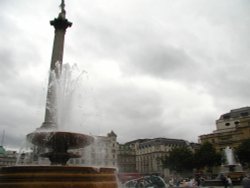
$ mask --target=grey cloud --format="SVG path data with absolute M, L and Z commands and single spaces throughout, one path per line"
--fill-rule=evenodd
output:
M 195 62 L 187 54 L 184 50 L 168 46 L 165 46 L 161 44 L 154 44 L 148 43 L 150 44 L 143 44 L 137 47 L 136 51 L 131 52 L 130 61 L 128 66 L 131 66 L 129 70 L 136 73 L 138 72 L 142 74 L 148 74 L 155 77 L 166 78 L 177 78 L 185 76 L 188 77 L 190 72 L 195 65 Z M 183 69 L 188 75 L 181 75 L 184 73 Z
M 103 112 L 108 111 L 111 115 L 113 113 L 122 115 L 126 119 L 131 119 L 144 122 L 142 120 L 150 114 L 150 116 L 160 118 L 163 107 L 161 104 L 161 95 L 154 91 L 146 89 L 141 88 L 137 88 L 135 85 L 126 83 L 121 83 L 121 85 L 112 84 L 112 87 L 104 87 L 98 91 L 98 97 L 99 101 L 104 109 Z
M 15 64 L 15 63 L 13 59 L 13 54 L 10 49 L 1 49 L 0 54 L 0 65 L 2 72 L 0 75 L 2 81 L 4 82 L 14 75 L 15 73 L 16 75 Z
M 157 31 L 150 27 L 151 22 L 141 23 L 137 22 L 133 22 L 124 18 L 112 18 L 108 17 L 112 20 L 108 20 L 104 18 L 97 18 L 101 20 L 93 23 L 88 20 L 82 19 L 83 27 L 84 34 L 79 41 L 78 45 L 84 46 L 89 50 L 94 50 L 97 56 L 101 58 L 113 58 L 120 66 L 124 74 L 147 74 L 154 77 L 173 78 L 189 76 L 189 72 L 196 68 L 196 63 L 185 49 L 172 46 L 166 43 L 165 39 L 160 38 Z
M 109 86 L 104 86 L 99 88 L 95 96 L 98 110 L 97 109 L 99 115 L 95 118 L 96 125 L 96 129 L 105 129 L 105 131 L 113 130 L 119 134 L 119 141 L 126 141 L 125 137 L 136 138 L 137 133 L 143 134 L 147 134 L 147 131 L 153 127 L 157 129 L 150 130 L 151 137 L 155 135 L 160 132 L 157 128 L 158 127 L 160 128 L 164 107 L 161 102 L 161 96 L 159 93 L 146 89 L 139 88 L 132 84 L 121 83 L 118 85 L 110 83 L 112 84 Z

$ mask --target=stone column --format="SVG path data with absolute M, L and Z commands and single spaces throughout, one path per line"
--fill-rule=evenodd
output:
M 56 92 L 56 80 L 60 78 L 61 71 L 63 59 L 64 43 L 64 39 L 67 27 L 71 27 L 72 23 L 67 20 L 65 16 L 66 13 L 64 9 L 64 6 L 62 6 L 62 10 L 59 14 L 58 17 L 51 21 L 50 22 L 51 25 L 54 26 L 55 30 L 54 40 L 52 53 L 50 69 L 50 73 L 48 87 L 46 106 L 44 123 L 42 124 L 41 128 L 57 128 L 57 113 Z

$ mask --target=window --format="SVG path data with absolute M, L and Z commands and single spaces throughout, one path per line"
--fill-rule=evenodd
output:
M 234 123 L 235 125 L 239 125 L 240 122 L 239 121 L 235 121 Z
M 230 135 L 226 136 L 224 136 L 219 139 L 221 140 L 231 140 L 232 138 L 232 136 Z
M 241 116 L 248 116 L 250 114 L 247 112 L 243 112 L 242 111 Z

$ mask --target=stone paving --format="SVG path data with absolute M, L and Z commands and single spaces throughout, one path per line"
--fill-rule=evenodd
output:
M 224 186 L 202 186 L 199 188 L 224 188 Z M 231 187 L 228 186 L 228 188 L 241 188 L 244 186 L 240 185 L 236 185 Z

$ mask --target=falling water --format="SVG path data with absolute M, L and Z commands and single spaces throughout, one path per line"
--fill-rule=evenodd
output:
M 82 95 L 84 95 L 83 88 L 86 93 L 85 85 L 82 89 L 83 78 L 87 75 L 85 71 L 80 71 L 76 65 L 63 64 L 61 68 L 58 63 L 56 69 L 61 71 L 59 79 L 56 75 L 55 71 L 50 71 L 50 83 L 47 89 L 53 93 L 53 98 L 48 98 L 46 107 L 54 117 L 52 118 L 55 122 L 56 126 L 56 131 L 61 131 L 78 132 L 82 133 L 86 132 L 86 126 L 82 127 L 81 125 L 83 121 L 86 123 L 86 116 L 82 115 L 84 111 L 88 111 L 90 105 L 86 103 L 87 98 L 82 98 Z M 68 163 L 75 164 L 71 161 L 81 161 L 80 163 L 78 162 L 77 165 L 82 165 L 107 166 L 105 160 L 107 153 L 105 145 L 98 137 L 94 137 L 94 141 L 91 145 L 80 149 L 72 150 L 74 153 L 78 153 L 83 157 L 79 158 L 73 159 Z M 40 157 L 40 155 L 49 151 L 47 147 L 42 148 L 35 145 L 31 145 L 30 143 L 25 143 L 21 153 L 25 153 L 25 155 L 20 155 L 18 162 L 18 164 L 32 164 L 47 165 L 51 162 L 46 158 Z M 46 129 L 42 128 L 38 128 L 35 132 L 48 132 L 42 140 L 50 140 L 52 135 L 55 130 L 53 126 L 52 130 L 51 128 Z M 95 153 L 96 155 L 95 160 L 90 154 Z
M 78 149 L 78 150 L 81 154 L 82 158 L 78 159 L 71 159 L 70 163 L 76 165 L 74 164 L 86 166 L 105 167 L 110 167 L 107 160 L 108 151 L 107 150 L 108 148 L 107 143 L 103 142 L 103 141 L 100 137 L 96 136 L 93 136 L 94 140 L 93 143 L 88 146 L 87 146 L 84 148 Z M 76 162 L 77 161 L 79 162 Z
M 75 122 L 76 117 L 79 113 L 79 102 L 80 102 L 78 98 L 80 92 L 79 87 L 82 80 L 83 74 L 87 72 L 83 71 L 80 71 L 75 63 L 72 67 L 68 64 L 60 65 L 58 62 L 57 67 L 57 69 L 61 70 L 60 78 L 56 78 L 55 71 L 51 71 L 50 75 L 51 79 L 48 90 L 54 89 L 55 95 L 51 100 L 54 100 L 55 102 L 48 100 L 47 99 L 47 108 L 51 108 L 49 110 L 53 112 L 54 119 L 57 126 L 57 129 L 61 131 L 64 130 L 72 130 L 72 125 L 76 123 Z M 52 105 L 48 104 L 49 103 L 53 103 Z M 63 67 L 58 67 L 61 66 Z
M 236 163 L 234 154 L 232 149 L 228 146 L 224 149 L 226 160 L 226 164 L 229 165 L 235 165 Z
M 79 126 L 77 127 L 76 124 L 81 124 L 81 111 L 82 109 L 79 104 L 79 103 L 83 102 L 78 99 L 81 94 L 81 84 L 83 76 L 86 72 L 79 70 L 76 64 L 73 65 L 65 64 L 60 67 L 58 62 L 56 69 L 61 71 L 59 79 L 56 75 L 54 70 L 50 72 L 50 81 L 48 87 L 48 93 L 52 94 L 52 97 L 48 97 L 46 107 L 49 111 L 53 118 L 53 122 L 56 126 L 56 131 L 63 131 L 84 132 L 84 130 L 79 130 Z M 42 148 L 32 144 L 29 141 L 32 140 L 32 136 L 28 142 L 26 139 L 19 150 L 19 154 L 17 162 L 18 165 L 37 164 L 43 165 L 49 164 L 48 159 L 39 156 L 43 153 L 50 151 L 47 147 Z M 48 132 L 48 134 L 44 134 L 43 140 L 50 140 L 54 131 L 55 131 L 55 127 L 49 128 L 51 127 L 40 127 L 33 132 Z M 74 130 L 76 126 L 78 131 Z

